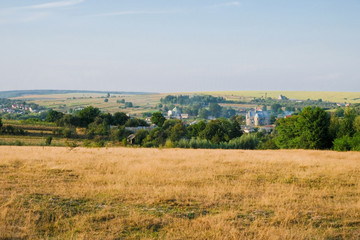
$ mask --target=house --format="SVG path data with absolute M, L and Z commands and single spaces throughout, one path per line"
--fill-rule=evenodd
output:
M 249 126 L 258 126 L 269 125 L 270 123 L 270 116 L 268 112 L 266 111 L 249 111 L 246 115 L 246 125 Z
M 266 133 L 270 133 L 275 129 L 275 125 L 266 125 L 262 127 L 261 127 L 259 131 L 262 131 Z
M 252 127 L 245 127 L 243 130 L 244 133 L 249 133 L 247 134 L 255 132 L 255 129 Z
M 181 114 L 181 119 L 188 119 L 189 118 L 189 114 Z
M 279 94 L 278 100 L 287 100 L 288 98 L 286 96 L 280 95 Z
M 156 125 L 154 124 L 153 123 L 150 127 L 146 126 L 130 127 L 125 127 L 125 129 L 131 132 L 135 133 L 139 131 L 140 130 L 145 130 L 150 131 L 155 128 L 156 128 Z
M 181 117 L 181 113 L 176 106 L 173 110 L 169 110 L 168 112 L 168 116 L 169 118 L 173 118 L 180 119 Z
M 153 123 L 151 121 L 151 117 L 148 117 L 144 120 L 149 124 Z

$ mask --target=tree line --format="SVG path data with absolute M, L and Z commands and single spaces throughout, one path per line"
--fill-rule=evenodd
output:
M 160 147 L 203 148 L 246 149 L 331 149 L 339 151 L 360 150 L 360 118 L 358 109 L 349 107 L 342 110 L 338 110 L 331 114 L 320 107 L 306 107 L 296 115 L 277 120 L 275 129 L 270 133 L 263 132 L 260 127 L 257 132 L 250 134 L 244 134 L 241 127 L 244 123 L 244 116 L 233 116 L 229 119 L 221 118 L 209 121 L 202 120 L 189 125 L 180 120 L 174 119 L 166 119 L 160 111 L 152 114 L 150 121 L 154 124 L 150 131 L 143 129 L 135 132 L 132 144 L 144 147 Z M 124 113 L 118 112 L 113 114 L 103 113 L 98 109 L 90 106 L 74 114 L 66 114 L 52 110 L 48 112 L 45 121 L 56 123 L 60 128 L 54 131 L 54 135 L 60 135 L 67 138 L 73 138 L 80 137 L 77 132 L 77 128 L 85 129 L 83 136 L 89 144 L 94 142 L 96 146 L 103 146 L 107 141 L 120 142 L 126 146 L 128 136 L 134 133 L 128 127 L 150 126 L 147 122 L 138 118 L 131 118 Z M 0 119 L 0 129 L 5 129 L 2 125 Z

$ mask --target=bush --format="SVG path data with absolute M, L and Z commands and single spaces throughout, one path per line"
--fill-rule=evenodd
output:
M 50 146 L 52 142 L 52 139 L 54 139 L 50 136 L 46 138 L 45 143 L 47 146 Z
M 352 151 L 350 150 L 356 151 L 360 151 L 360 134 L 356 134 L 352 137 L 351 137 L 348 135 L 346 135 L 340 138 L 335 139 L 333 149 L 337 151 Z
M 351 137 L 347 135 L 344 136 L 340 138 L 338 138 L 334 140 L 334 147 L 333 145 L 334 150 L 339 151 L 350 151 L 352 147 L 351 144 Z
M 164 146 L 166 148 L 174 148 L 174 146 L 173 142 L 169 139 L 167 139 Z
M 234 149 L 256 149 L 259 143 L 259 140 L 256 136 L 251 134 L 247 134 L 235 139 L 229 141 L 229 148 Z
M 24 144 L 24 143 L 18 140 L 16 140 L 14 144 L 16 146 L 23 146 Z
M 75 148 L 79 146 L 78 145 L 75 141 L 66 141 L 65 143 L 67 147 L 71 148 Z

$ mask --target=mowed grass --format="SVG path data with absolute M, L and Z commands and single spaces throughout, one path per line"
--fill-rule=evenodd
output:
M 360 239 L 360 153 L 355 152 L 343 153 L 324 151 L 305 151 L 301 150 L 281 151 L 196 150 L 121 148 L 100 149 L 35 147 L 0 147 L 0 239 L 202 239 Z

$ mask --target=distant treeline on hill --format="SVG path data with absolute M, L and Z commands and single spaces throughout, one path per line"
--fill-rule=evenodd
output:
M 139 92 L 134 92 L 114 91 L 101 91 L 81 90 L 16 90 L 12 91 L 0 91 L 0 98 L 11 98 L 24 96 L 29 95 L 44 95 L 59 94 L 80 93 L 89 93 L 108 94 L 106 93 L 115 94 L 129 94 L 136 95 L 151 94 L 153 93 Z
M 176 96 L 172 95 L 168 95 L 164 98 L 160 98 L 160 102 L 164 104 L 178 104 L 182 105 L 201 104 L 208 105 L 211 103 L 225 103 L 227 102 L 225 98 L 221 97 L 216 97 L 209 95 L 196 95 L 191 97 L 187 95 L 182 95 Z

